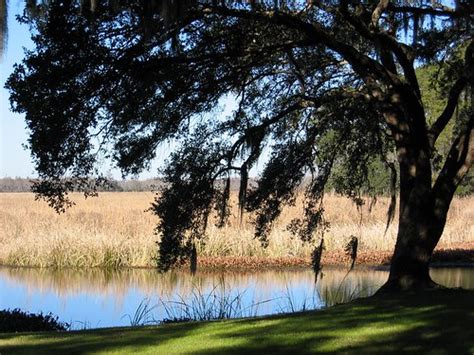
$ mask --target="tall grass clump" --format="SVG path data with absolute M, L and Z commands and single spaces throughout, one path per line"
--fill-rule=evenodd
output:
M 257 316 L 259 305 L 270 301 L 254 302 L 246 306 L 243 300 L 246 291 L 233 291 L 232 288 L 226 286 L 225 282 L 221 281 L 213 286 L 207 293 L 198 285 L 194 285 L 190 294 L 186 297 L 178 294 L 177 299 L 160 299 L 159 302 L 163 308 L 166 316 L 162 321 L 164 323 L 187 321 L 206 321 Z
M 148 298 L 146 298 L 141 301 L 136 310 L 133 316 L 129 315 L 125 315 L 124 317 L 128 317 L 130 322 L 130 326 L 135 327 L 157 324 L 159 322 L 154 318 L 153 313 L 154 309 L 158 306 L 154 305 L 151 305 L 151 300 Z
M 263 300 L 256 299 L 254 295 L 246 295 L 246 290 L 236 290 L 222 280 L 214 284 L 206 290 L 201 284 L 192 284 L 191 292 L 175 295 L 171 298 L 160 297 L 157 304 L 152 305 L 149 298 L 142 299 L 133 316 L 127 315 L 131 326 L 140 326 L 163 323 L 172 323 L 196 321 L 207 321 L 251 317 L 262 315 L 292 313 L 313 310 L 331 306 L 340 303 L 348 302 L 357 298 L 364 294 L 362 289 L 353 285 L 343 278 L 337 290 L 329 287 L 319 288 L 315 283 L 309 293 L 297 291 L 287 283 L 279 296 Z M 160 307 L 165 318 L 157 320 L 153 312 Z M 266 305 L 265 309 L 261 311 L 262 305 Z
M 304 294 L 300 296 L 295 295 L 295 294 L 291 287 L 287 284 L 283 293 L 282 296 L 277 299 L 277 303 L 279 311 L 279 313 L 294 313 L 296 312 L 312 310 L 324 307 L 324 302 L 322 301 L 318 291 L 316 287 L 313 288 L 311 295 Z
M 286 285 L 282 296 L 264 300 L 252 299 L 246 296 L 246 291 L 235 291 L 223 281 L 216 283 L 209 291 L 204 291 L 200 285 L 194 285 L 191 293 L 186 296 L 178 295 L 171 299 L 160 298 L 158 305 L 162 307 L 166 316 L 159 323 L 169 323 L 193 321 L 206 321 L 250 317 L 256 317 L 257 315 L 281 313 L 291 313 L 305 311 L 322 308 L 324 304 L 320 297 L 315 285 L 311 297 L 300 297 L 292 292 L 290 286 Z M 149 310 L 141 304 L 136 313 L 140 314 L 145 313 L 144 309 Z M 268 306 L 266 312 L 260 312 L 260 307 L 264 305 Z M 144 306 L 148 306 L 148 301 L 146 301 Z M 141 317 L 141 319 L 146 319 L 146 317 Z

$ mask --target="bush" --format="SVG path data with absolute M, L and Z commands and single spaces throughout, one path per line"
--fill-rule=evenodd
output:
M 42 331 L 64 331 L 68 329 L 70 325 L 68 323 L 60 322 L 57 317 L 50 313 L 44 315 L 41 313 L 37 314 L 25 312 L 18 309 L 14 309 L 12 310 L 0 310 L 0 332 L 19 332 Z

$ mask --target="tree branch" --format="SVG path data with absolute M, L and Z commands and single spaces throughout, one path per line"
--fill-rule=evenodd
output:
M 298 62 L 296 60 L 293 54 L 292 49 L 288 49 L 287 52 L 288 59 L 290 64 L 293 66 L 294 70 L 293 72 L 297 79 L 299 83 L 301 90 L 302 94 L 306 92 L 306 86 L 304 77 L 302 69 Z
M 279 112 L 274 116 L 263 121 L 258 125 L 249 128 L 245 130 L 244 134 L 235 142 L 229 151 L 227 157 L 229 161 L 233 160 L 237 154 L 237 151 L 242 144 L 247 140 L 247 138 L 257 131 L 264 131 L 270 126 L 276 123 L 283 118 L 289 114 L 297 110 L 309 107 L 308 102 L 304 100 L 299 100 L 299 101 L 291 105 Z
M 434 195 L 438 205 L 444 201 L 449 201 L 459 184 L 467 173 L 474 162 L 474 116 L 471 117 L 466 127 L 455 140 L 452 145 L 448 156 L 437 180 L 433 188 Z
M 355 48 L 339 40 L 330 34 L 318 23 L 309 23 L 289 14 L 275 11 L 250 11 L 237 9 L 233 9 L 223 6 L 209 6 L 202 9 L 205 14 L 226 16 L 245 19 L 261 21 L 287 27 L 300 32 L 310 41 L 315 45 L 323 44 L 343 57 L 362 78 L 367 81 L 379 80 L 383 80 L 390 84 L 398 85 L 402 84 L 398 76 L 386 70 L 379 62 L 360 52 Z
M 442 113 L 433 124 L 429 130 L 428 135 L 431 148 L 433 148 L 438 137 L 452 118 L 461 93 L 468 84 L 470 84 L 472 89 L 474 85 L 473 81 L 474 77 L 472 70 L 474 62 L 474 41 L 471 40 L 465 51 L 464 66 L 464 72 L 462 76 L 458 78 L 449 91 L 447 103 Z
M 372 14 L 372 21 L 371 28 L 367 27 L 358 17 L 355 17 L 348 11 L 347 6 L 341 6 L 341 15 L 358 31 L 361 36 L 374 42 L 379 46 L 382 56 L 385 60 L 384 66 L 395 75 L 397 74 L 393 60 L 387 60 L 391 53 L 393 52 L 401 66 L 405 76 L 419 99 L 421 95 L 413 64 L 415 56 L 411 47 L 399 42 L 391 35 L 378 29 L 378 21 L 382 13 L 389 6 L 388 1 L 381 0 L 377 7 Z
M 380 0 L 378 4 L 372 13 L 371 18 L 371 25 L 374 29 L 378 28 L 378 23 L 380 18 L 382 14 L 387 8 L 390 4 L 390 0 Z
M 451 119 L 458 103 L 458 100 L 461 93 L 466 85 L 468 81 L 467 76 L 461 76 L 455 83 L 451 88 L 448 96 L 448 100 L 445 108 L 442 113 L 431 126 L 428 133 L 430 145 L 431 148 L 433 148 L 435 144 L 437 139 Z
M 465 17 L 472 16 L 473 12 L 472 7 L 467 5 L 456 9 L 444 6 L 440 8 L 427 7 L 401 6 L 396 6 L 391 3 L 387 10 L 397 13 L 401 13 L 417 15 L 428 15 L 445 17 L 460 18 Z

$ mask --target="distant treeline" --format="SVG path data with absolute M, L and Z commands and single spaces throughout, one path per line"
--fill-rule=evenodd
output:
M 164 185 L 163 181 L 157 178 L 158 179 L 134 180 L 135 179 L 127 180 L 110 180 L 106 188 L 99 188 L 98 191 L 127 192 L 157 191 Z M 31 186 L 35 180 L 27 178 L 0 178 L 0 192 L 31 192 Z M 231 190 L 237 191 L 239 188 L 239 179 L 231 179 Z M 253 184 L 251 180 L 249 184 Z
M 100 191 L 113 191 L 117 192 L 124 191 L 150 191 L 157 190 L 164 184 L 158 179 L 149 179 L 145 180 L 125 180 L 121 181 L 117 180 L 110 180 L 110 184 L 105 188 L 98 189 Z M 26 178 L 20 178 L 0 178 L 0 192 L 31 192 L 31 186 L 35 180 Z
M 155 179 L 137 180 L 133 179 L 127 180 L 110 180 L 106 188 L 103 187 L 98 189 L 98 191 L 124 192 L 129 192 L 158 191 L 164 186 L 164 182 L 160 178 Z M 31 186 L 35 180 L 27 178 L 0 178 L 0 192 L 31 192 Z M 456 191 L 456 195 L 463 196 L 474 194 L 474 174 L 470 173 Z M 380 185 L 374 192 L 377 196 L 381 195 L 386 196 L 390 194 L 389 187 Z M 238 191 L 240 184 L 240 178 L 231 178 L 231 191 Z M 328 192 L 333 192 L 337 190 L 330 181 L 325 190 Z M 249 179 L 249 186 L 251 187 L 256 185 L 256 179 Z M 305 181 L 299 191 L 303 191 L 304 187 L 308 181 Z M 222 185 L 225 182 L 221 181 Z

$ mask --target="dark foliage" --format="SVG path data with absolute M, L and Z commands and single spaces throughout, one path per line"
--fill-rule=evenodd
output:
M 159 322 L 162 324 L 169 324 L 182 323 L 186 323 L 194 321 L 193 319 L 186 317 L 176 317 L 172 318 L 165 318 Z
M 315 283 L 317 282 L 318 278 L 318 276 L 322 270 L 321 259 L 324 248 L 324 240 L 322 237 L 320 243 L 313 251 L 311 257 L 311 261 L 312 267 L 315 277 Z M 321 276 L 322 278 L 322 273 Z
M 345 248 L 346 255 L 350 256 L 351 262 L 350 270 L 353 270 L 355 263 L 357 259 L 358 243 L 358 238 L 355 236 L 351 236 L 351 238 Z
M 65 331 L 71 326 L 67 323 L 59 321 L 57 316 L 50 313 L 45 315 L 41 313 L 38 314 L 25 312 L 18 309 L 11 310 L 0 310 L 0 333 L 17 332 L 47 331 Z

